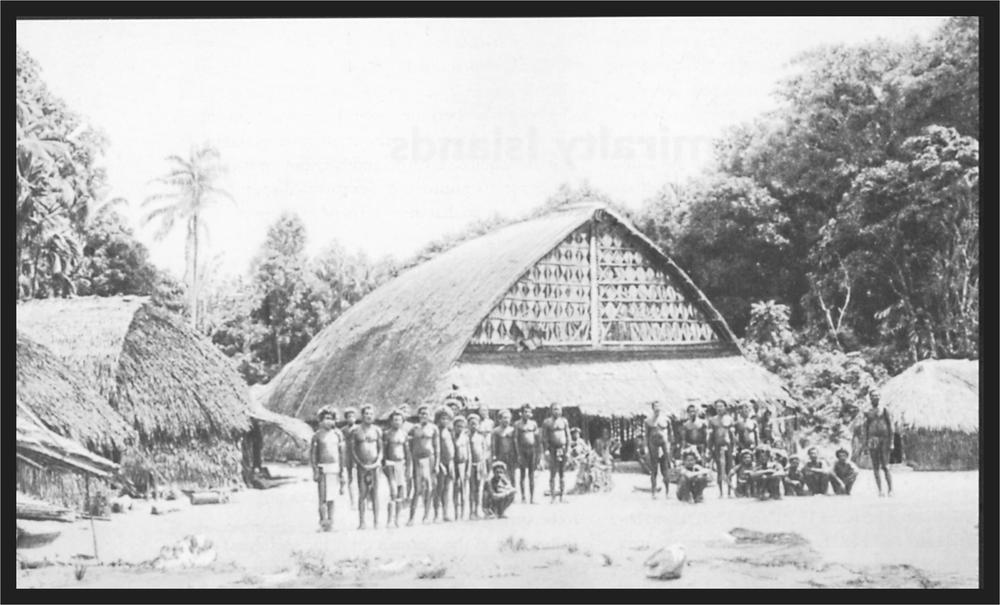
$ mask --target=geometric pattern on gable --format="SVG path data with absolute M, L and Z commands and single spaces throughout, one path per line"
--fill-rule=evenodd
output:
M 474 346 L 491 345 L 514 345 L 525 341 L 539 345 L 585 345 L 591 343 L 591 274 L 589 225 L 584 225 L 571 234 L 560 244 L 534 265 L 513 285 L 477 328 L 469 344 Z
M 621 226 L 602 222 L 598 224 L 597 266 L 598 296 L 600 307 L 600 341 L 605 344 L 677 344 L 718 342 L 719 338 L 704 314 L 693 302 L 687 299 L 671 277 L 654 265 L 643 251 L 634 244 L 635 238 Z

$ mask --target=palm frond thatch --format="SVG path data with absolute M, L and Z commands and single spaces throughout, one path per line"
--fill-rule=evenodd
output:
M 885 383 L 880 390 L 881 399 L 891 412 L 897 424 L 902 428 L 940 430 L 951 430 L 968 433 L 977 433 L 979 429 L 979 362 L 974 360 L 925 360 L 917 363 Z
M 18 410 L 27 409 L 37 416 L 44 426 L 63 436 L 87 445 L 91 450 L 111 455 L 115 450 L 122 451 L 137 440 L 137 434 L 98 392 L 61 361 L 49 350 L 18 332 L 16 356 L 16 403 Z

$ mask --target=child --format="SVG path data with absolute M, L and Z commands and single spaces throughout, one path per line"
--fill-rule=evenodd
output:
M 313 469 L 314 480 L 318 486 L 319 512 L 321 531 L 332 531 L 334 512 L 334 499 L 336 492 L 343 493 L 344 477 L 345 470 L 342 462 L 345 458 L 345 446 L 342 434 L 335 426 L 336 420 L 336 413 L 328 407 L 323 407 L 318 411 L 319 427 L 312 438 L 310 448 L 310 463 Z
M 753 454 L 750 450 L 745 449 L 740 452 L 739 458 L 739 462 L 730 472 L 728 478 L 730 482 L 735 475 L 736 481 L 736 485 L 733 491 L 736 497 L 749 497 L 753 495 L 753 486 L 750 473 L 754 470 Z
M 493 472 L 492 478 L 486 482 L 483 499 L 483 509 L 485 513 L 494 515 L 500 518 L 505 518 L 505 511 L 513 502 L 516 490 L 511 484 L 506 475 L 506 464 L 499 460 L 494 462 L 492 466 Z
M 800 460 L 799 456 L 794 454 L 789 457 L 789 462 L 784 481 L 785 495 L 803 496 L 808 495 L 808 490 L 804 480 L 804 475 L 800 464 Z
M 856 465 L 849 460 L 849 453 L 845 448 L 841 448 L 836 451 L 837 460 L 833 466 L 832 473 L 834 493 L 838 495 L 850 495 L 853 486 L 858 476 L 858 470 Z
M 696 451 L 684 451 L 682 460 L 683 464 L 679 474 L 678 489 L 677 495 L 679 500 L 686 502 L 695 503 L 703 502 L 703 492 L 708 483 L 710 473 L 708 469 L 704 468 L 700 465 Z

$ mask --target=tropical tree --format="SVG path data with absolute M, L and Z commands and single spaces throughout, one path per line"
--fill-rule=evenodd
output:
M 188 288 L 189 304 L 189 319 L 192 327 L 198 328 L 198 305 L 200 285 L 199 257 L 201 245 L 209 233 L 204 216 L 206 209 L 221 199 L 233 200 L 232 196 L 217 185 L 224 171 L 219 151 L 208 143 L 192 148 L 187 159 L 173 154 L 167 158 L 170 168 L 166 174 L 153 181 L 162 186 L 164 190 L 147 197 L 142 206 L 151 208 L 145 216 L 145 223 L 157 222 L 160 226 L 154 236 L 158 240 L 165 238 L 178 223 L 183 224 L 185 229 L 185 279 Z

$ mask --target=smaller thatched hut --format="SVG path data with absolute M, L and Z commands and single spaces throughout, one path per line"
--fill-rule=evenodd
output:
M 85 297 L 29 301 L 17 305 L 18 330 L 44 345 L 83 380 L 95 385 L 97 391 L 138 435 L 139 447 L 126 448 L 121 457 L 122 473 L 140 490 L 164 484 L 175 484 L 182 487 L 207 488 L 235 485 L 241 481 L 243 462 L 240 441 L 250 429 L 249 398 L 246 385 L 229 362 L 210 342 L 188 329 L 179 318 L 150 304 L 142 297 Z
M 880 390 L 881 399 L 890 411 L 896 425 L 897 439 L 896 447 L 902 451 L 902 462 L 917 470 L 970 470 L 979 468 L 979 362 L 974 360 L 926 360 L 917 363 L 884 384 Z

